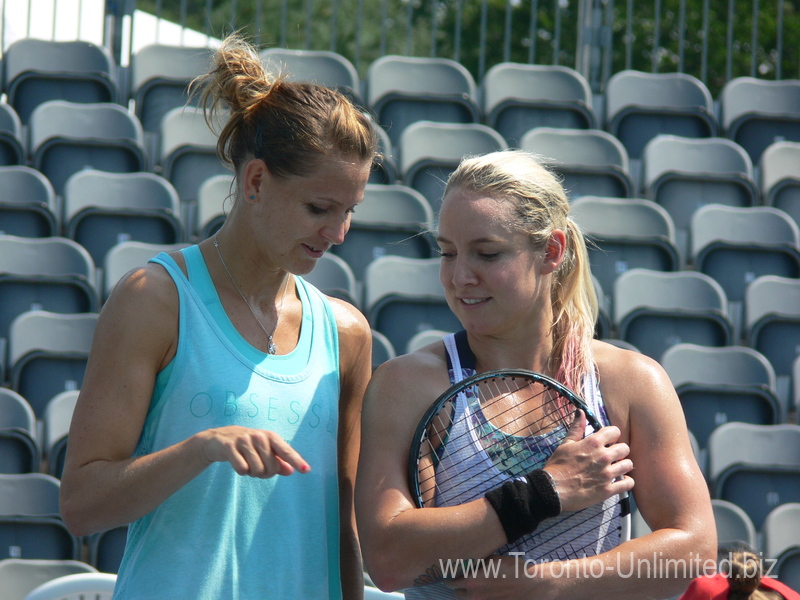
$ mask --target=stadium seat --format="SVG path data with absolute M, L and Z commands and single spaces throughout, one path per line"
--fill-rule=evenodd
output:
M 753 548 L 758 548 L 758 536 L 752 521 L 745 511 L 735 504 L 722 499 L 712 499 L 711 503 L 715 519 L 718 543 L 720 545 L 735 542 L 744 542 Z
M 90 598 L 94 600 L 111 600 L 116 582 L 116 576 L 108 573 L 82 573 L 59 577 L 36 587 L 23 600 L 84 600 Z
M 464 66 L 448 58 L 416 57 L 393 55 L 387 55 L 373 61 L 368 68 L 365 83 L 367 104 L 382 127 L 387 131 L 393 146 L 397 147 L 402 133 L 408 125 L 421 120 L 456 123 L 477 123 L 481 119 L 477 98 L 477 88 L 474 78 Z
M 789 141 L 800 142 L 800 80 L 796 79 L 773 80 L 759 79 L 751 77 L 736 77 L 725 84 L 719 96 L 720 118 L 725 136 L 735 141 L 747 151 L 754 164 L 758 164 L 762 153 L 768 146 L 777 141 Z
M 403 184 L 420 192 L 428 201 L 434 213 L 438 212 L 447 178 L 455 169 L 465 155 L 476 155 L 506 149 L 507 145 L 501 136 L 494 130 L 484 125 L 475 123 L 448 123 L 420 120 L 407 126 L 395 148 L 399 151 L 401 180 Z
M 596 276 L 592 273 L 592 282 L 598 302 L 598 314 L 597 321 L 595 325 L 595 338 L 605 340 L 607 339 L 612 340 L 621 341 L 625 344 L 629 343 L 612 337 L 614 327 L 611 315 L 611 301 L 608 295 L 604 292 L 600 283 Z M 632 347 L 632 344 L 628 344 Z
M 317 262 L 312 271 L 302 277 L 325 294 L 348 301 L 356 307 L 360 306 L 360 295 L 356 278 L 349 264 L 342 258 L 334 254 L 325 253 Z
M 390 184 L 396 183 L 399 177 L 397 162 L 393 145 L 388 133 L 380 126 L 371 119 L 378 138 L 378 150 L 379 154 L 375 159 L 369 179 L 369 183 Z
M 222 174 L 230 175 L 231 171 L 219 160 L 216 153 L 217 135 L 209 129 L 202 109 L 195 107 L 181 107 L 170 110 L 163 118 L 160 129 L 160 141 L 159 162 L 163 175 L 175 188 L 182 203 L 189 204 L 197 201 L 199 188 L 204 181 L 213 175 Z M 216 123 L 216 132 L 223 123 Z
M 657 271 L 675 271 L 681 268 L 681 260 L 676 246 L 674 226 L 668 213 L 660 206 L 649 200 L 592 196 L 586 195 L 574 201 L 571 206 L 570 214 L 591 242 L 587 247 L 591 263 L 592 273 L 601 285 L 604 293 L 613 302 L 613 283 L 620 274 L 632 268 L 644 268 Z
M 120 105 L 111 103 L 82 104 L 62 101 L 51 101 L 40 105 L 33 112 L 30 119 L 31 165 L 42 172 L 50 181 L 57 195 L 63 194 L 65 184 L 71 175 L 81 170 L 89 168 L 107 172 L 126 173 L 148 170 L 148 161 L 143 143 L 143 131 L 137 118 Z
M 114 287 L 123 276 L 134 268 L 146 265 L 149 259 L 163 252 L 171 253 L 189 245 L 184 243 L 170 244 L 155 244 L 133 241 L 126 241 L 111 247 L 105 256 L 103 272 L 103 302 L 107 299 Z
M 721 287 L 709 276 L 692 271 L 660 272 L 644 269 L 631 269 L 619 275 L 614 284 L 613 305 L 614 322 L 617 328 L 617 336 L 639 348 L 642 353 L 658 361 L 669 347 L 682 342 L 711 346 L 726 346 L 732 343 L 732 325 L 728 317 L 727 300 Z
M 37 428 L 35 415 L 29 403 L 21 396 L 11 389 L 0 387 L 0 473 L 20 474 L 39 471 L 41 452 L 37 437 Z
M 59 481 L 49 475 L 39 473 L 16 474 L 0 474 L 0 559 L 13 558 L 23 558 L 61 560 L 76 560 L 80 558 L 80 541 L 67 530 L 59 515 Z
M 800 279 L 767 275 L 758 278 L 749 285 L 745 294 L 745 318 L 744 337 L 749 346 L 759 351 L 769 359 L 777 375 L 779 398 L 789 398 L 789 386 L 794 359 L 800 355 Z
M 23 138 L 21 121 L 15 110 L 8 104 L 4 102 L 0 102 L 0 166 L 18 165 L 25 164 L 26 160 Z
M 32 311 L 21 314 L 11 323 L 9 337 L 9 360 L 11 388 L 20 393 L 30 404 L 38 418 L 42 418 L 47 404 L 57 393 L 81 388 L 98 313 L 62 314 L 43 311 Z
M 776 142 L 767 147 L 761 155 L 760 164 L 761 194 L 764 204 L 783 210 L 800 226 L 800 168 L 800 142 Z
M 780 423 L 786 416 L 786 406 L 781 404 L 777 396 L 775 372 L 768 360 L 755 350 L 743 346 L 711 347 L 683 343 L 674 345 L 665 351 L 660 362 L 669 376 L 681 402 L 688 427 L 695 437 L 702 452 L 707 449 L 709 435 L 719 425 L 733 421 L 766 425 Z
M 85 168 L 67 179 L 64 190 L 64 218 L 66 235 L 86 248 L 97 266 L 102 265 L 106 254 L 111 247 L 125 241 L 136 241 L 153 244 L 175 244 L 183 241 L 183 228 L 180 218 L 180 206 L 177 192 L 167 180 L 152 173 L 143 172 L 131 173 L 109 173 Z
M 573 129 L 538 127 L 527 132 L 522 137 L 519 147 L 552 160 L 551 167 L 563 177 L 563 185 L 571 200 L 587 195 L 614 197 L 631 197 L 633 190 L 633 184 L 629 170 L 628 155 L 623 145 L 613 136 L 607 132 L 597 129 Z
M 785 212 L 766 206 L 736 207 L 711 204 L 698 209 L 692 217 L 690 226 L 691 254 L 695 270 L 710 275 L 721 285 L 728 299 L 731 319 L 735 326 L 735 335 L 738 340 L 743 314 L 743 305 L 746 289 L 756 278 L 766 275 L 776 275 L 791 278 L 800 277 L 800 232 L 796 223 Z
M 604 95 L 605 103 L 606 129 L 621 141 L 627 150 L 631 159 L 639 159 L 647 142 L 661 133 L 692 138 L 710 137 L 716 135 L 718 129 L 715 117 L 712 97 L 705 84 L 693 76 L 683 73 L 648 73 L 631 70 L 623 70 L 613 75 L 606 84 Z
M 779 505 L 789 502 L 800 502 L 800 424 L 757 425 L 737 422 L 730 422 L 716 428 L 710 435 L 708 448 L 709 464 L 708 474 L 713 497 L 729 501 L 741 507 L 751 519 L 757 531 L 762 529 L 768 513 Z
M 334 89 L 346 96 L 357 105 L 362 105 L 360 78 L 353 64 L 342 55 L 336 52 L 325 50 L 291 49 L 276 47 L 272 47 L 260 51 L 261 61 L 268 73 L 276 75 L 284 75 L 289 81 L 307 81 Z
M 394 349 L 404 350 L 412 337 L 418 332 L 430 329 L 439 329 L 447 331 L 455 331 L 461 328 L 460 323 L 448 306 L 439 278 L 440 258 L 418 259 L 399 256 L 383 256 L 371 262 L 365 273 L 365 312 L 371 325 L 388 338 Z
M 25 165 L 0 166 L 0 233 L 26 237 L 50 237 L 58 234 L 60 221 L 56 204 L 55 192 L 49 180 L 39 171 Z
M 421 193 L 407 186 L 368 184 L 365 190 L 364 199 L 351 216 L 350 229 L 343 244 L 332 247 L 332 252 L 344 259 L 351 268 L 357 280 L 363 282 L 366 269 L 371 261 L 384 255 L 395 255 L 413 258 L 430 258 L 432 254 L 432 242 L 427 238 L 433 226 L 433 213 L 429 203 Z
M 396 357 L 396 352 L 390 341 L 381 333 L 372 328 L 372 369 L 373 371 L 384 362 L 385 362 Z
M 485 123 L 499 132 L 510 146 L 517 146 L 525 133 L 536 127 L 580 129 L 589 129 L 597 126 L 592 103 L 592 92 L 584 76 L 572 68 L 556 65 L 541 65 L 504 62 L 495 65 L 488 70 L 481 81 L 482 107 Z
M 103 573 L 118 573 L 119 568 L 123 556 L 127 538 L 128 526 L 124 525 L 112 529 L 92 534 L 89 539 L 89 559 L 90 563 Z
M 104 47 L 85 41 L 49 41 L 30 37 L 19 39 L 8 46 L 3 56 L 4 70 L 3 88 L 23 124 L 27 124 L 33 111 L 42 103 L 55 100 L 83 103 L 117 102 L 116 65 L 110 53 Z
M 96 311 L 98 304 L 95 283 L 95 266 L 88 252 L 73 240 L 58 237 L 38 238 L 25 238 L 3 234 L 0 238 L 0 338 L 8 338 L 11 322 L 22 313 L 33 310 L 43 310 L 62 313 L 79 313 Z
M 789 400 L 791 404 L 790 408 L 795 411 L 800 411 L 800 354 L 798 354 L 793 361 Z
M 217 174 L 204 180 L 198 190 L 197 206 L 194 233 L 199 241 L 209 238 L 219 230 L 224 222 L 235 196 L 235 191 L 233 187 L 233 174 Z
M 800 503 L 793 502 L 782 504 L 773 509 L 767 516 L 762 527 L 764 541 L 763 545 L 765 558 L 776 560 L 771 576 L 775 577 L 780 581 L 795 590 L 800 589 Z
M 759 190 L 753 178 L 753 167 L 749 158 L 742 148 L 729 140 L 723 138 L 693 139 L 664 135 L 651 139 L 644 150 L 642 159 L 643 177 L 643 191 L 646 197 L 663 206 L 671 216 L 675 225 L 678 246 L 684 256 L 689 257 L 690 244 L 688 237 L 692 214 L 706 204 L 719 204 L 741 207 L 759 205 Z
M 158 132 L 163 116 L 172 109 L 184 106 L 188 100 L 188 85 L 195 77 L 205 74 L 209 69 L 211 62 L 211 53 L 209 48 L 171 45 L 167 44 L 150 44 L 141 48 L 131 55 L 129 68 L 130 82 L 130 95 L 134 102 L 135 112 L 145 131 L 154 134 Z
M 72 417 L 79 394 L 79 390 L 69 390 L 60 393 L 48 401 L 45 407 L 42 419 L 43 427 L 43 450 L 48 462 L 48 474 L 60 479 L 63 471 L 68 435 Z
M 97 569 L 87 563 L 76 560 L 19 559 L 2 559 L 0 563 L 0 579 L 3 583 L 3 600 L 24 600 L 29 593 L 39 586 L 51 580 L 68 575 L 80 573 L 97 573 Z
M 446 336 L 454 332 L 450 331 L 444 331 L 435 329 L 420 331 L 410 339 L 405 349 L 406 353 L 412 353 L 430 344 L 441 341 Z

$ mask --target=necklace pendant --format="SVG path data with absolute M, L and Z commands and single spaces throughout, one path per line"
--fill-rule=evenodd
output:
M 277 347 L 275 343 L 273 341 L 272 336 L 269 336 L 268 349 L 267 347 L 268 353 L 269 354 L 274 356 L 277 352 Z

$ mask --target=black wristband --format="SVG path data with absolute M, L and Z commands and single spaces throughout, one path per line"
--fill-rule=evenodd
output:
M 508 543 L 514 542 L 523 536 L 532 533 L 544 519 L 557 516 L 561 513 L 561 503 L 552 478 L 542 469 L 536 469 L 525 475 L 525 481 L 518 479 L 510 480 L 486 493 L 485 496 L 497 513 L 507 537 Z

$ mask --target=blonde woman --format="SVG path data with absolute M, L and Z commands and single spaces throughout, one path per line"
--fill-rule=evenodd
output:
M 465 159 L 448 180 L 440 213 L 437 238 L 441 254 L 441 281 L 449 304 L 465 331 L 389 362 L 376 370 L 365 397 L 356 504 L 365 564 L 373 580 L 383 589 L 404 589 L 407 598 L 497 598 L 632 599 L 668 597 L 681 591 L 702 562 L 716 555 L 715 525 L 706 486 L 693 455 L 679 401 L 663 369 L 649 358 L 592 339 L 597 308 L 583 236 L 569 216 L 569 204 L 561 185 L 534 155 L 511 150 Z M 528 474 L 525 486 L 517 483 L 510 494 L 505 484 L 464 505 L 416 509 L 405 477 L 408 449 L 416 426 L 429 404 L 452 384 L 475 372 L 516 367 L 544 373 L 581 392 L 605 427 L 584 438 L 585 416 L 576 419 L 562 444 L 543 467 Z M 449 561 L 485 559 L 518 536 L 533 532 L 542 521 L 604 501 L 613 495 L 630 490 L 653 533 L 592 555 L 563 562 L 524 561 L 526 557 L 492 557 L 500 568 L 453 579 L 442 579 L 442 566 Z M 646 566 L 650 566 L 650 578 L 640 576 Z
M 220 109 L 231 115 L 219 137 L 218 154 L 235 172 L 234 202 L 224 225 L 214 237 L 182 251 L 158 256 L 147 265 L 128 274 L 117 286 L 101 313 L 85 378 L 73 419 L 61 490 L 62 516 L 72 532 L 79 536 L 131 523 L 114 598 L 121 599 L 164 598 L 218 599 L 359 598 L 363 593 L 363 577 L 354 522 L 353 498 L 362 396 L 370 374 L 370 331 L 364 318 L 353 306 L 325 296 L 301 278 L 332 245 L 343 242 L 351 214 L 362 198 L 375 152 L 374 133 L 368 120 L 343 96 L 320 86 L 267 77 L 255 50 L 238 38 L 229 38 L 219 49 L 211 72 L 197 81 L 210 123 Z

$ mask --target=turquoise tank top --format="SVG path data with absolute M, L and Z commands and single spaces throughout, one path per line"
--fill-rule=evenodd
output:
M 176 283 L 180 305 L 178 346 L 174 359 L 159 375 L 135 456 L 144 455 L 163 449 L 206 429 L 234 425 L 275 431 L 303 456 L 312 468 L 310 473 L 264 480 L 237 475 L 228 463 L 215 463 L 162 503 L 157 509 L 131 524 L 114 596 L 115 600 L 183 598 L 197 600 L 340 599 L 338 486 L 337 471 L 338 398 L 340 389 L 338 338 L 335 318 L 327 301 L 317 289 L 296 276 L 303 314 L 299 345 L 288 355 L 267 355 L 248 344 L 234 328 L 220 302 L 198 246 L 181 250 L 187 264 L 188 280 L 171 257 L 162 253 L 151 261 L 164 267 Z

